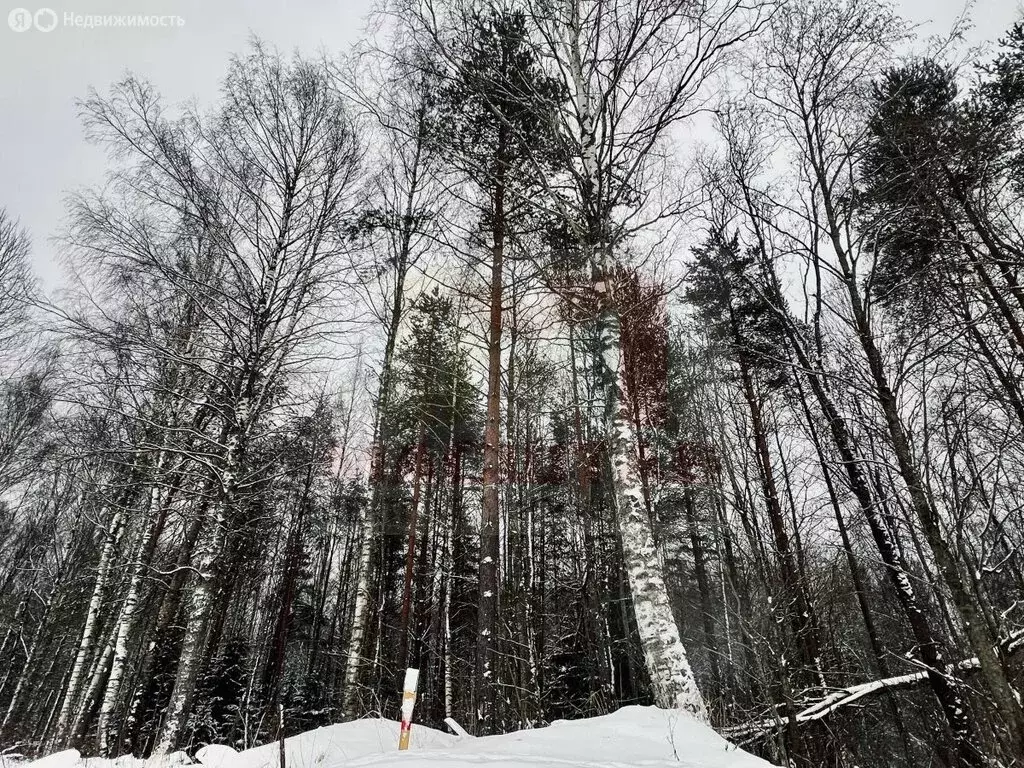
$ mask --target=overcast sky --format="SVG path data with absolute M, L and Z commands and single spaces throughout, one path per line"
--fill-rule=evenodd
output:
M 370 0 L 77 0 L 73 3 L 50 0 L 45 6 L 36 0 L 2 0 L 0 18 L 0 205 L 19 218 L 33 237 L 36 270 L 50 288 L 60 281 L 51 238 L 61 225 L 66 192 L 103 181 L 104 155 L 84 141 L 73 102 L 93 86 L 103 90 L 129 70 L 150 79 L 170 102 L 195 98 L 206 105 L 213 101 L 230 53 L 242 50 L 253 33 L 285 51 L 342 50 L 362 34 Z M 945 32 L 964 9 L 964 0 L 900 0 L 897 4 L 905 18 L 921 24 L 924 35 Z M 1021 14 L 1021 0 L 978 0 L 972 15 L 975 26 L 970 38 L 975 42 L 997 38 Z M 185 22 L 180 26 L 132 28 L 83 28 L 63 25 L 64 14 L 99 16 L 117 14 L 174 16 Z M 35 13 L 45 7 L 53 10 L 60 21 L 51 32 L 11 30 L 8 22 L 17 7 Z M 46 12 L 38 19 L 47 26 Z

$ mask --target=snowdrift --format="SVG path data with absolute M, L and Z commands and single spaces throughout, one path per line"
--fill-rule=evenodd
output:
M 414 724 L 410 751 L 397 753 L 398 722 L 370 719 L 328 726 L 286 739 L 286 768 L 481 768 L 540 768 L 625 768 L 630 765 L 650 768 L 770 768 L 770 764 L 739 749 L 707 727 L 678 712 L 631 705 L 607 716 L 571 721 L 558 721 L 547 727 L 482 738 L 460 738 Z M 206 768 L 279 768 L 279 745 L 269 744 L 239 753 L 224 746 L 210 745 L 197 751 L 194 761 Z M 115 760 L 81 759 L 73 750 L 26 763 L 17 768 L 167 768 L 191 761 L 180 753 L 158 760 L 143 761 L 127 757 Z

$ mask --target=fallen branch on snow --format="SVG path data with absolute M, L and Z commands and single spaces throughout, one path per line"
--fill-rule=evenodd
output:
M 795 714 L 797 724 L 823 719 L 837 710 L 853 703 L 860 699 L 884 690 L 908 686 L 924 681 L 927 677 L 929 671 L 923 668 L 921 671 L 880 679 L 836 690 Z M 775 717 L 722 729 L 722 735 L 735 742 L 744 739 L 748 740 L 770 732 L 781 725 L 789 722 L 789 718 Z M 1010 655 L 1024 648 L 1024 630 L 1020 630 L 1011 635 L 1002 645 L 1004 654 Z M 960 672 L 979 668 L 980 664 L 976 656 L 946 667 L 945 674 Z

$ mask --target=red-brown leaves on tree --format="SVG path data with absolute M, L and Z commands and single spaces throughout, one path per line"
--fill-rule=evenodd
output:
M 658 426 L 664 421 L 667 411 L 667 361 L 668 345 L 667 316 L 664 299 L 664 286 L 654 283 L 644 283 L 636 270 L 619 268 L 615 275 L 615 300 L 620 311 L 621 334 L 626 384 L 625 400 L 627 406 L 639 419 L 639 426 Z

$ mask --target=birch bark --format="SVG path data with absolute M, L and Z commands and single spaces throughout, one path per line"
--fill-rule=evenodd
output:
M 68 680 L 62 705 L 57 718 L 52 746 L 67 740 L 70 735 L 69 731 L 72 715 L 76 708 L 79 690 L 84 677 L 87 664 L 94 654 L 96 635 L 99 629 L 100 614 L 109 577 L 112 569 L 115 548 L 123 525 L 125 512 L 123 504 L 117 504 L 105 532 L 98 567 L 96 581 L 90 601 L 77 653 Z
M 665 580 L 661 549 L 656 545 L 652 527 L 645 503 L 635 456 L 636 440 L 627 406 L 624 401 L 624 369 L 621 350 L 621 328 L 618 315 L 612 303 L 601 315 L 601 361 L 605 378 L 605 426 L 614 506 L 641 644 L 656 703 L 659 707 L 680 709 L 706 723 L 708 712 L 687 657 L 669 599 Z
M 110 757 L 112 749 L 111 738 L 114 718 L 126 669 L 129 639 L 134 631 L 144 578 L 163 527 L 164 518 L 160 484 L 154 479 L 150 494 L 149 508 L 150 520 L 138 550 L 138 554 L 133 568 L 128 592 L 123 602 L 113 643 L 113 654 L 110 670 L 99 712 L 98 729 L 98 748 L 101 756 Z M 158 476 L 167 455 L 162 452 L 156 470 Z

